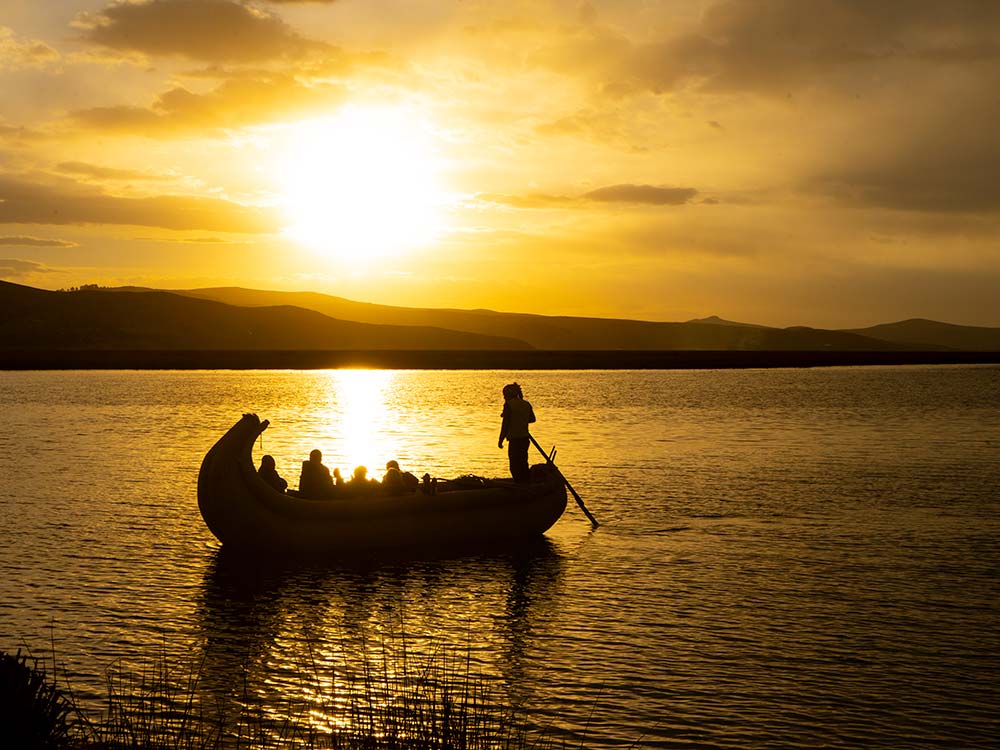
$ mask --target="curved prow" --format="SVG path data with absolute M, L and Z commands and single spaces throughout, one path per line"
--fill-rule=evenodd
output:
M 198 503 L 202 516 L 212 533 L 221 541 L 232 538 L 233 527 L 241 525 L 241 517 L 245 517 L 249 509 L 241 506 L 246 495 L 246 475 L 255 473 L 252 458 L 252 446 L 256 439 L 268 427 L 268 420 L 260 420 L 256 414 L 244 414 L 240 420 L 221 437 L 205 456 L 198 476 Z

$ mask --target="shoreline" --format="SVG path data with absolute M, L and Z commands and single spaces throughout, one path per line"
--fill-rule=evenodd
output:
M 344 369 L 349 368 L 443 370 L 630 370 L 798 368 L 848 366 L 983 364 L 1000 364 L 1000 351 L 742 351 L 722 350 L 672 351 L 450 350 L 443 351 L 405 350 L 272 351 L 162 350 L 8 350 L 0 352 L 0 370 L 215 370 Z

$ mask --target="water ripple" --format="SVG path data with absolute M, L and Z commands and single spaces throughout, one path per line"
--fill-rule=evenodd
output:
M 323 691 L 315 670 L 338 675 L 382 654 L 432 656 L 454 649 L 508 697 L 529 706 L 534 723 L 568 744 L 608 748 L 993 747 L 1000 743 L 997 684 L 1000 673 L 1000 470 L 999 367 L 717 372 L 403 372 L 350 375 L 320 372 L 0 373 L 0 477 L 0 512 L 6 518 L 0 553 L 0 646 L 57 654 L 84 700 L 99 706 L 106 669 L 118 660 L 138 668 L 160 654 L 178 664 L 205 664 L 205 695 L 225 696 L 242 680 L 274 703 Z M 498 387 L 513 378 L 523 383 L 539 417 L 538 439 L 559 442 L 559 464 L 603 525 L 594 533 L 573 504 L 542 545 L 524 553 L 368 566 L 261 568 L 231 562 L 202 524 L 193 497 L 202 454 L 243 411 L 254 410 L 273 420 L 263 444 L 294 484 L 297 462 L 318 444 L 333 465 L 380 464 L 390 457 L 440 476 L 504 474 L 507 459 L 495 446 Z M 359 417 L 371 427 L 364 441 L 346 426 Z

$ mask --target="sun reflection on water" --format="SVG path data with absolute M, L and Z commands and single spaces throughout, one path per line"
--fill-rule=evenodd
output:
M 558 605 L 563 558 L 554 544 L 543 540 L 514 554 L 486 554 L 463 559 L 459 570 L 449 558 L 376 565 L 275 565 L 219 549 L 205 571 L 197 617 L 203 637 L 201 699 L 228 733 L 274 733 L 274 746 L 296 746 L 291 740 L 317 734 L 345 738 L 363 734 L 397 747 L 439 735 L 442 726 L 435 720 L 448 711 L 475 738 L 491 737 L 513 729 L 511 710 L 536 698 L 524 666 L 531 633 Z
M 387 459 L 393 447 L 386 438 L 386 427 L 390 417 L 387 410 L 387 397 L 393 385 L 394 372 L 386 370 L 359 370 L 331 370 L 329 384 L 335 396 L 332 406 L 322 417 L 338 425 L 337 433 L 340 440 L 336 452 L 346 469 L 344 477 L 358 465 L 366 465 L 374 478 Z
M 315 378 L 299 396 L 298 402 L 290 406 L 301 426 L 293 434 L 279 429 L 268 436 L 270 441 L 266 452 L 274 453 L 282 470 L 288 471 L 291 486 L 296 486 L 300 463 L 312 449 L 321 449 L 323 461 L 330 469 L 339 468 L 347 480 L 356 466 L 363 465 L 369 469 L 369 477 L 378 479 L 387 460 L 394 458 L 401 448 L 397 435 L 398 411 L 395 407 L 394 396 L 399 375 L 391 370 L 346 369 L 315 373 Z M 289 421 L 277 415 L 276 425 L 284 425 Z

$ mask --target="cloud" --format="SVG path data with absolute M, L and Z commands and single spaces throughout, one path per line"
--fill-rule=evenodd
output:
M 541 136 L 574 137 L 636 153 L 646 153 L 655 150 L 669 139 L 669 131 L 664 126 L 664 118 L 670 115 L 661 111 L 661 106 L 657 101 L 638 102 L 633 98 L 626 107 L 606 102 L 600 107 L 589 107 L 536 125 L 533 130 Z
M 0 236 L 0 245 L 32 246 L 33 247 L 57 247 L 64 248 L 77 247 L 78 243 L 70 241 L 29 236 Z
M 0 174 L 0 223 L 65 225 L 82 224 L 136 225 L 176 230 L 194 230 L 245 233 L 270 233 L 280 230 L 279 218 L 267 210 L 219 199 L 178 196 L 159 196 L 144 198 L 124 198 L 106 194 L 67 179 L 51 184 Z
M 170 179 L 169 176 L 152 174 L 136 170 L 130 170 L 111 168 L 80 162 L 61 162 L 56 166 L 59 171 L 66 174 L 73 174 L 107 180 L 153 180 L 151 181 Z
M 41 67 L 59 60 L 60 56 L 58 52 L 42 41 L 23 38 L 18 36 L 14 30 L 5 26 L 0 26 L 0 71 L 7 70 L 15 70 L 24 68 Z
M 662 50 L 667 58 L 687 65 L 698 74 L 706 76 L 711 87 L 726 89 L 782 90 L 787 87 L 845 84 L 837 77 L 847 69 L 880 67 L 903 61 L 954 55 L 968 56 L 974 49 L 996 60 L 996 50 L 984 42 L 997 41 L 1000 25 L 1000 5 L 986 0 L 880 0 L 877 4 L 860 0 L 815 0 L 805 3 L 795 0 L 722 0 L 706 11 L 698 34 L 680 38 Z M 859 81 L 852 75 L 846 85 L 856 85 Z
M 743 126 L 749 113 L 766 111 L 776 134 L 784 127 L 798 127 L 786 149 L 798 151 L 797 175 L 776 175 L 846 205 L 915 212 L 961 212 L 994 213 L 1000 210 L 1000 182 L 994 177 L 1000 160 L 1000 99 L 1000 3 L 983 0 L 879 0 L 713 0 L 691 26 L 663 25 L 670 31 L 653 40 L 640 42 L 613 27 L 596 24 L 566 29 L 532 54 L 536 63 L 588 81 L 605 98 L 604 111 L 620 100 L 635 108 L 641 94 L 685 93 L 690 106 L 712 102 L 712 116 L 730 104 L 732 115 L 705 118 L 714 130 L 753 135 L 753 128 Z M 569 117 L 544 125 L 541 134 L 583 134 L 594 127 L 583 118 Z M 757 111 L 745 94 L 757 96 Z
M 476 195 L 477 200 L 495 204 L 508 206 L 513 208 L 528 209 L 558 208 L 571 206 L 578 202 L 574 197 L 537 193 L 519 195 L 511 194 L 480 193 Z
M 951 212 L 1000 213 L 1000 187 L 997 183 L 995 169 L 979 160 L 982 155 L 969 153 L 960 161 L 942 159 L 937 155 L 915 154 L 913 160 L 869 166 L 855 165 L 828 174 L 811 182 L 812 189 L 847 203 L 860 206 L 923 212 Z M 993 165 L 1000 163 L 1000 152 L 993 154 Z
M 697 195 L 698 191 L 693 188 L 662 187 L 642 184 L 619 184 L 596 189 L 585 193 L 582 197 L 588 200 L 602 202 L 629 203 L 653 205 L 681 205 L 690 201 Z
M 516 208 L 534 209 L 570 207 L 582 207 L 589 203 L 619 203 L 662 206 L 669 205 L 682 205 L 691 201 L 699 194 L 695 188 L 683 188 L 647 185 L 643 184 L 616 184 L 595 189 L 578 196 L 573 196 L 537 193 L 518 195 L 481 193 L 476 196 L 480 200 Z
M 58 273 L 58 271 L 38 262 L 9 258 L 0 258 L 0 277 L 9 279 L 27 277 L 41 273 Z
M 116 2 L 93 14 L 81 14 L 74 25 L 84 30 L 84 39 L 95 44 L 121 51 L 138 52 L 152 56 L 176 56 L 211 62 L 249 62 L 301 56 L 329 48 L 325 44 L 302 37 L 277 16 L 249 5 L 229 0 L 148 0 L 144 2 Z
M 327 83 L 306 84 L 296 76 L 276 73 L 254 77 L 237 77 L 227 80 L 208 93 L 198 94 L 181 87 L 175 87 L 161 94 L 150 107 L 126 106 L 98 107 L 75 111 L 71 116 L 78 124 L 96 129 L 150 135 L 169 135 L 190 130 L 227 129 L 280 119 L 284 120 L 327 111 L 344 100 L 345 92 L 339 85 Z
M 1000 100 L 985 92 L 995 92 L 1000 86 L 1000 73 L 941 80 L 935 88 L 925 85 L 921 97 L 905 97 L 882 113 L 874 112 L 855 125 L 856 136 L 828 158 L 825 163 L 806 179 L 805 190 L 824 194 L 851 205 L 921 212 L 1000 214 L 1000 183 L 997 179 L 997 169 L 1000 164 L 1000 133 L 995 126 L 1000 120 Z
M 169 129 L 165 116 L 147 108 L 125 105 L 111 106 L 90 108 L 73 112 L 71 116 L 79 125 L 90 127 L 101 130 L 110 130 L 148 134 L 152 134 L 160 130 Z
M 217 237 L 205 236 L 197 237 L 185 237 L 167 238 L 145 237 L 136 237 L 136 241 L 144 241 L 161 243 L 166 242 L 172 243 L 187 244 L 237 244 L 231 241 Z
M 905 62 L 959 63 L 1000 61 L 1000 4 L 986 0 L 881 0 L 875 3 L 864 0 L 719 0 L 708 6 L 694 27 L 652 41 L 636 42 L 619 31 L 600 25 L 580 27 L 535 52 L 532 60 L 570 75 L 597 78 L 603 91 L 617 96 L 643 90 L 663 93 L 691 85 L 714 91 L 746 91 L 780 95 L 803 88 L 853 89 L 876 81 L 869 71 Z

